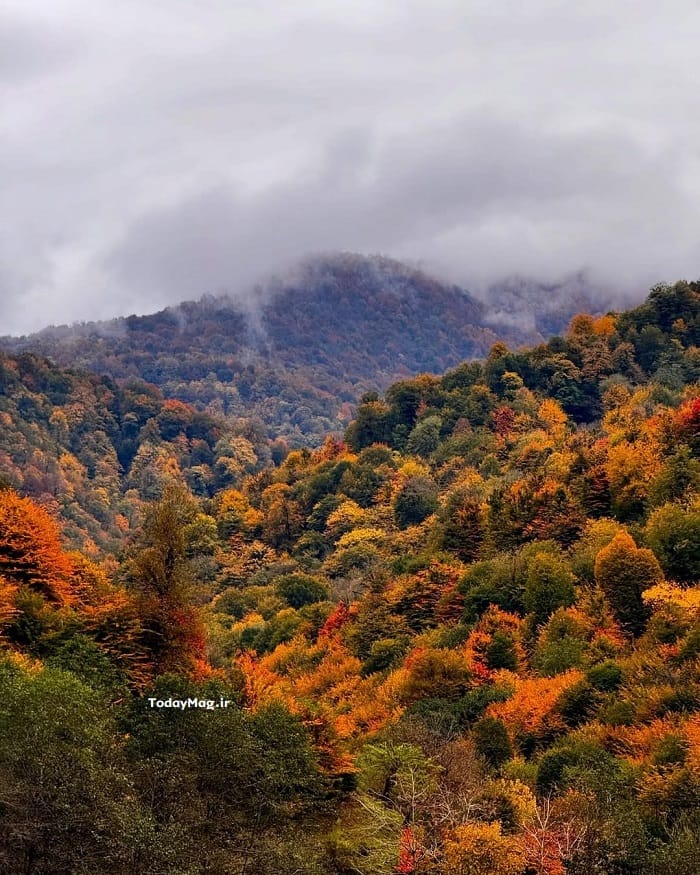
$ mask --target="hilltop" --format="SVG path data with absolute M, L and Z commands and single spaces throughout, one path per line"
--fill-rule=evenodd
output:
M 492 307 L 461 288 L 440 281 L 423 272 L 390 259 L 345 254 L 307 260 L 291 274 L 254 291 L 244 303 L 225 296 L 208 296 L 152 314 L 48 329 L 27 337 L 1 339 L 0 346 L 11 352 L 30 351 L 49 357 L 55 363 L 121 379 L 136 377 L 157 385 L 167 397 L 176 398 L 212 413 L 260 418 L 271 436 L 284 436 L 293 447 L 320 442 L 327 431 L 342 431 L 352 415 L 352 408 L 367 391 L 384 391 L 393 381 L 423 372 L 439 373 L 466 359 L 483 358 L 497 339 L 516 345 L 543 340 L 540 328 L 550 333 L 564 328 L 571 315 L 590 301 L 583 280 L 572 285 L 541 287 L 537 306 L 536 284 L 516 283 L 494 290 Z

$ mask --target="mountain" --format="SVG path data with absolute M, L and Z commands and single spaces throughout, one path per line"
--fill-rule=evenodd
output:
M 700 282 L 655 288 L 642 306 L 624 313 L 575 317 L 565 335 L 517 352 L 497 343 L 484 361 L 464 362 L 441 376 L 420 374 L 363 400 L 343 439 L 330 434 L 319 448 L 295 450 L 267 465 L 219 421 L 138 382 L 120 388 L 107 378 L 63 370 L 32 354 L 0 357 L 0 421 L 7 455 L 29 446 L 48 436 L 33 477 L 47 476 L 58 460 L 70 474 L 96 479 L 90 500 L 129 502 L 139 518 L 108 557 L 67 552 L 46 509 L 10 488 L 0 488 L 0 764 L 2 776 L 1 872 L 34 874 L 131 875 L 135 873 L 361 875 L 683 875 L 698 872 L 700 836 Z M 132 480 L 120 484 L 115 456 Z M 206 466 L 215 478 L 198 493 Z
M 523 314 L 523 284 L 492 290 L 496 309 L 457 286 L 445 284 L 416 269 L 385 258 L 343 254 L 308 260 L 284 279 L 272 281 L 242 304 L 226 297 L 209 296 L 152 314 L 48 329 L 29 337 L 1 339 L 0 346 L 11 352 L 31 351 L 47 356 L 56 363 L 122 379 L 136 377 L 157 385 L 167 397 L 179 399 L 211 413 L 260 418 L 273 436 L 284 436 L 295 447 L 320 441 L 326 432 L 343 430 L 352 414 L 352 407 L 365 392 L 385 389 L 392 381 L 425 372 L 441 372 L 465 359 L 481 358 L 498 339 L 515 345 L 543 338 L 538 332 L 533 285 L 527 286 L 530 315 Z M 561 330 L 573 311 L 556 318 L 549 312 L 547 330 Z M 566 300 L 566 294 L 551 287 L 542 297 L 549 302 Z M 581 303 L 581 287 L 571 301 Z

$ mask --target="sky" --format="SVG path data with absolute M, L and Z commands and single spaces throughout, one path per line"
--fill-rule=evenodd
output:
M 34 331 L 46 325 L 150 311 L 207 293 L 248 294 L 256 282 L 311 253 L 336 250 L 378 253 L 404 259 L 473 289 L 516 275 L 552 282 L 584 269 L 592 282 L 640 295 L 654 282 L 700 278 L 700 6 L 693 0 L 586 0 L 580 3 L 545 0 L 253 0 L 0 0 L 0 334 Z

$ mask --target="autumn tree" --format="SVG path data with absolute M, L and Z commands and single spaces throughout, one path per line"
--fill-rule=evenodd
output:
M 645 441 L 633 441 L 623 440 L 610 447 L 606 467 L 610 488 L 612 507 L 617 517 L 622 520 L 629 520 L 641 515 L 647 502 L 650 486 L 660 469 L 658 449 L 650 435 Z
M 700 449 L 700 397 L 695 397 L 687 400 L 678 411 L 676 417 L 676 424 L 677 432 L 682 439 L 686 441 L 693 450 L 697 453 Z
M 574 545 L 571 555 L 571 564 L 573 572 L 582 582 L 593 585 L 594 581 L 594 571 L 595 559 L 602 548 L 607 546 L 618 533 L 625 531 L 624 527 L 614 520 L 607 518 L 602 518 L 588 523 L 578 542 Z
M 5 626 L 10 623 L 17 612 L 14 599 L 18 587 L 2 576 L 0 576 L 0 637 Z
M 455 553 L 463 562 L 473 562 L 477 557 L 486 533 L 486 526 L 484 509 L 478 497 L 465 490 L 455 490 L 449 495 L 440 515 L 442 526 L 442 544 L 444 548 Z
M 444 859 L 439 870 L 442 875 L 521 875 L 525 867 L 525 853 L 523 843 L 518 837 L 503 834 L 500 822 L 489 823 L 468 822 L 456 828 L 444 843 Z
M 293 498 L 291 488 L 285 483 L 274 483 L 263 491 L 260 504 L 260 509 L 262 513 L 262 536 L 265 542 L 276 548 L 288 546 L 298 537 L 302 530 L 303 517 L 299 503 Z
M 420 648 L 409 654 L 405 662 L 406 677 L 402 691 L 402 699 L 408 703 L 415 702 L 421 699 L 434 697 L 447 699 L 458 698 L 466 692 L 471 678 L 471 673 L 465 659 L 459 654 L 450 650 Z
M 146 514 L 142 530 L 134 546 L 133 554 L 125 569 L 127 581 L 136 594 L 143 625 L 144 644 L 151 656 L 153 668 L 156 673 L 180 669 L 191 672 L 204 655 L 203 633 L 197 613 L 191 602 L 194 583 L 186 554 L 185 527 L 195 510 L 191 499 L 182 487 L 172 486 L 166 490 L 162 500 L 150 506 Z
M 459 569 L 445 563 L 433 562 L 427 568 L 406 579 L 399 579 L 389 591 L 389 601 L 395 613 L 405 618 L 410 628 L 417 630 L 436 625 L 441 621 L 460 618 L 463 611 L 462 597 L 457 589 L 459 577 Z
M 59 604 L 71 602 L 70 587 L 71 563 L 61 546 L 58 525 L 44 509 L 28 498 L 20 497 L 14 490 L 0 490 L 0 573 L 18 586 L 25 586 L 45 597 L 48 601 Z

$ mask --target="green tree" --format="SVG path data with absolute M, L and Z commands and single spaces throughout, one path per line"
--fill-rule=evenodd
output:
M 544 624 L 554 611 L 562 607 L 567 607 L 573 603 L 575 597 L 574 588 L 574 579 L 567 562 L 556 556 L 543 552 L 538 552 L 530 559 L 524 594 L 525 608 L 533 614 L 536 625 Z
M 427 457 L 438 448 L 440 437 L 440 430 L 443 422 L 439 416 L 428 416 L 418 422 L 409 435 L 406 445 L 406 451 L 411 454 Z
M 642 592 L 663 580 L 663 572 L 656 558 L 651 550 L 637 547 L 633 539 L 627 533 L 620 533 L 613 538 L 609 545 L 600 550 L 595 561 L 595 579 L 605 594 L 619 623 L 628 634 L 637 635 L 643 631 L 650 612 L 642 599 Z
M 492 636 L 485 653 L 486 658 L 486 662 L 489 668 L 494 670 L 505 669 L 512 671 L 516 671 L 518 667 L 518 654 L 516 644 L 512 637 L 502 631 L 497 630 Z
M 301 573 L 294 573 L 280 578 L 275 587 L 277 594 L 286 601 L 289 606 L 297 609 L 307 605 L 328 599 L 329 595 L 329 588 L 327 584 L 310 575 Z
M 379 401 L 376 394 L 369 394 L 364 397 L 358 410 L 356 418 L 347 429 L 345 435 L 345 441 L 353 450 L 357 451 L 376 443 L 387 443 L 390 436 L 390 408 L 383 402 Z
M 437 510 L 438 506 L 438 492 L 436 484 L 429 478 L 418 475 L 409 478 L 396 494 L 393 504 L 394 518 L 401 529 L 420 523 Z
M 368 744 L 364 747 L 357 759 L 357 765 L 360 770 L 359 789 L 399 811 L 408 823 L 416 819 L 416 806 L 432 791 L 436 788 L 438 779 L 438 768 L 428 757 L 420 747 L 414 744 L 388 742 Z
M 507 729 L 503 722 L 496 718 L 486 716 L 477 721 L 472 730 L 472 735 L 477 751 L 491 767 L 497 768 L 513 757 L 513 749 Z
M 659 504 L 668 501 L 684 500 L 688 495 L 700 490 L 700 461 L 694 458 L 691 449 L 687 446 L 681 446 L 675 453 L 666 459 L 650 487 L 650 495 L 654 502 Z
M 0 829 L 0 866 L 4 872 L 28 875 L 60 875 L 67 872 L 96 874 L 115 872 L 114 863 L 128 856 L 129 830 L 139 819 L 139 806 L 119 755 L 110 708 L 99 693 L 67 672 L 51 668 L 28 674 L 4 660 L 0 665 L 0 809 L 2 813 Z
M 700 580 L 700 501 L 687 508 L 677 504 L 667 504 L 654 511 L 649 519 L 645 531 L 646 541 L 659 560 L 664 571 L 669 578 L 685 583 L 692 583 Z
M 138 791 L 158 829 L 159 841 L 166 842 L 173 829 L 179 838 L 177 865 L 162 872 L 245 872 L 269 871 L 265 860 L 267 840 L 284 836 L 294 817 L 299 827 L 309 822 L 317 798 L 324 790 L 317 762 L 306 729 L 282 706 L 276 703 L 251 714 L 239 707 L 240 692 L 221 683 L 196 684 L 174 675 L 162 675 L 144 696 L 133 701 L 122 719 L 122 730 L 128 738 L 127 750 Z M 217 704 L 224 698 L 232 703 L 226 708 L 151 708 L 149 701 L 184 700 L 192 698 Z

